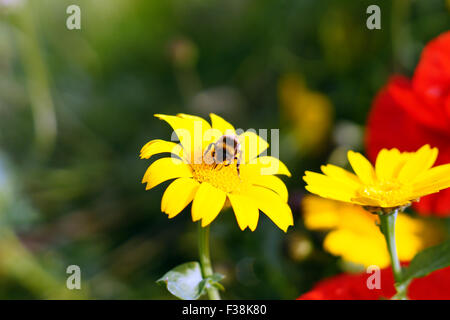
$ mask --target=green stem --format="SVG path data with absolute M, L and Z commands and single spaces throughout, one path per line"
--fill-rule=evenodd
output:
M 57 133 L 57 123 L 54 104 L 50 88 L 49 74 L 42 54 L 38 39 L 39 37 L 34 18 L 33 11 L 35 8 L 30 1 L 19 13 L 17 17 L 17 21 L 20 31 L 17 31 L 19 49 L 22 57 L 23 65 L 26 76 L 26 82 L 30 101 L 30 105 L 33 117 L 36 143 L 38 155 L 46 157 L 50 154 L 53 149 Z
M 209 226 L 205 227 L 202 227 L 200 221 L 198 224 L 198 241 L 199 255 L 202 274 L 204 278 L 213 275 L 213 271 L 210 258 L 209 241 L 209 230 L 210 230 Z M 207 292 L 210 300 L 220 300 L 221 298 L 219 292 L 217 288 L 211 286 L 211 287 L 207 288 Z
M 398 256 L 396 247 L 395 226 L 396 220 L 398 213 L 398 209 L 393 212 L 389 214 L 379 213 L 380 223 L 380 229 L 384 236 L 386 241 L 387 246 L 391 261 L 391 265 L 395 281 L 395 285 L 397 293 L 394 298 L 402 299 L 406 299 L 406 285 L 400 285 L 402 281 L 402 268 Z

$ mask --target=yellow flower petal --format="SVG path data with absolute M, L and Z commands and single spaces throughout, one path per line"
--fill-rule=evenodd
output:
M 383 207 L 389 207 L 397 205 L 403 205 L 408 203 L 408 201 L 405 201 L 407 202 L 402 201 L 399 203 L 391 204 L 387 205 L 384 203 L 376 199 L 371 198 L 367 196 L 358 196 L 351 198 L 350 202 L 364 206 Z
M 252 176 L 251 179 L 251 183 L 254 185 L 265 187 L 277 193 L 285 203 L 288 201 L 288 191 L 285 184 L 284 183 L 281 179 L 276 176 L 270 175 L 260 175 L 256 176 Z
M 211 120 L 212 128 L 220 131 L 222 135 L 229 134 L 235 134 L 235 128 L 228 122 L 221 117 L 215 114 L 211 113 L 210 116 Z
M 182 158 L 182 147 L 178 144 L 171 142 L 163 140 L 156 139 L 151 141 L 144 145 L 145 146 L 141 149 L 140 156 L 141 159 L 148 159 L 152 156 L 156 154 L 163 153 L 171 153 L 178 156 L 178 157 Z
M 347 155 L 348 155 L 348 159 L 353 169 L 356 174 L 364 184 L 372 184 L 376 181 L 376 177 L 374 169 L 370 162 L 363 156 L 359 153 L 351 151 L 349 151 Z
M 252 232 L 255 230 L 257 226 L 259 217 L 259 210 L 257 206 L 252 199 L 241 195 L 235 194 L 227 194 L 236 217 L 236 219 L 241 230 L 245 230 L 248 226 Z
M 308 185 L 304 188 L 308 191 L 312 193 L 328 199 L 330 199 L 342 201 L 347 202 L 351 202 L 351 198 L 346 194 L 342 192 L 336 191 L 331 190 L 333 189 L 324 189 L 321 187 L 317 185 L 313 186 L 314 185 Z
M 329 164 L 325 166 L 321 166 L 321 169 L 323 173 L 334 180 L 338 181 L 352 188 L 352 190 L 358 188 L 362 186 L 361 182 L 357 176 L 339 167 Z
M 194 132 L 191 120 L 184 119 L 180 117 L 176 116 L 157 114 L 153 115 L 158 118 L 167 122 L 171 126 L 178 138 L 186 153 L 191 156 L 193 152 L 193 144 Z
M 339 225 L 340 220 L 339 211 L 338 212 L 340 203 L 336 201 L 328 200 L 320 197 L 309 195 L 307 195 L 303 198 L 302 203 L 303 218 L 306 228 L 313 230 L 324 230 L 331 229 Z
M 425 194 L 429 194 L 429 192 L 436 192 L 443 189 L 450 187 L 450 164 L 446 164 L 444 165 L 436 166 L 424 172 L 415 178 L 414 183 L 414 188 L 413 193 L 417 194 L 423 192 L 425 196 Z
M 181 113 L 177 114 L 177 116 L 185 119 L 189 119 L 195 121 L 201 122 L 202 123 L 203 131 L 206 131 L 211 129 L 211 127 L 209 123 L 204 119 L 201 117 L 187 114 Z
M 375 236 L 359 235 L 350 231 L 345 229 L 340 229 L 330 232 L 326 237 L 323 245 L 325 250 L 335 255 L 340 256 L 345 260 L 348 261 L 366 266 L 375 264 L 382 268 L 389 266 L 390 260 L 383 238 Z
M 394 170 L 392 176 L 392 180 L 395 179 L 397 179 L 399 174 L 403 167 L 411 157 L 411 153 L 405 152 L 401 152 L 403 153 L 394 154 L 393 158 L 393 162 Z
M 238 138 L 241 145 L 241 153 L 242 159 L 240 160 L 244 163 L 249 163 L 268 148 L 268 143 L 253 131 L 248 131 L 238 136 Z
M 306 171 L 303 178 L 307 185 L 305 188 L 309 191 L 324 197 L 347 202 L 350 202 L 352 197 L 356 197 L 355 188 L 339 181 L 337 181 L 325 175 L 313 172 Z
M 202 227 L 209 225 L 217 216 L 223 208 L 226 198 L 226 193 L 214 187 L 210 184 L 206 182 L 200 184 L 192 204 L 192 217 L 193 221 L 197 221 L 202 218 Z
M 274 157 L 270 156 L 262 156 L 255 159 L 249 164 L 241 164 L 241 171 L 243 175 L 273 175 L 277 174 L 282 175 L 291 176 L 291 174 L 285 165 L 278 159 Z
M 161 158 L 152 163 L 149 167 L 144 175 L 142 182 L 143 183 L 147 182 L 146 190 L 150 189 L 163 182 L 171 179 L 183 177 L 192 177 L 192 173 L 190 167 L 181 160 L 174 158 Z
M 183 119 L 187 119 L 192 121 L 194 135 L 193 139 L 195 140 L 193 142 L 194 148 L 198 148 L 197 146 L 197 142 L 201 141 L 201 149 L 204 150 L 211 142 L 215 142 L 207 138 L 209 136 L 205 133 L 211 131 L 211 125 L 204 119 L 200 117 L 181 113 L 177 115 Z
M 163 195 L 161 205 L 161 211 L 167 213 L 169 218 L 173 218 L 179 213 L 192 201 L 197 190 L 199 186 L 198 182 L 191 178 L 179 178 L 174 181 L 168 186 Z
M 411 194 L 410 198 L 414 199 L 418 199 L 424 196 L 431 194 L 436 193 L 449 187 L 450 187 L 450 179 L 447 180 L 442 182 L 436 186 L 435 185 L 426 187 L 424 186 L 420 187 L 416 186 L 414 190 Z
M 286 232 L 289 226 L 293 225 L 293 218 L 291 210 L 289 206 L 274 192 L 263 187 L 255 186 L 251 186 L 245 192 L 245 194 L 253 199 L 255 204 L 257 204 L 258 208 L 263 212 L 282 230 Z
M 203 139 L 205 133 L 211 130 L 210 125 L 203 118 L 182 114 L 175 116 L 157 114 L 154 116 L 165 121 L 172 127 L 180 142 L 188 159 L 192 163 L 196 159 L 201 159 L 203 154 L 202 150 L 211 142 Z
M 412 181 L 416 176 L 429 169 L 434 163 L 437 157 L 438 153 L 436 148 L 431 149 L 429 145 L 425 145 L 418 150 L 418 151 L 411 155 L 410 159 L 407 161 L 400 171 L 398 177 L 398 181 L 405 183 Z
M 411 261 L 417 253 L 429 245 L 435 244 L 434 242 L 440 238 L 440 230 L 430 225 L 426 225 L 425 221 L 413 218 L 405 214 L 400 213 L 397 218 L 396 225 L 396 238 L 398 253 L 400 261 Z M 425 231 L 434 231 L 434 235 L 431 237 L 425 238 Z
M 383 267 L 389 266 L 390 262 L 384 238 L 377 225 L 378 217 L 357 206 L 337 201 L 328 200 L 313 196 L 306 196 L 302 202 L 305 225 L 309 228 L 315 230 L 331 229 L 332 231 L 325 236 L 324 249 L 335 255 L 341 256 L 344 260 L 367 266 L 374 264 Z M 399 212 L 396 224 L 396 234 L 398 254 L 401 261 L 409 261 L 420 251 L 429 246 L 441 241 L 442 231 L 420 219 L 410 217 Z
M 388 150 L 386 149 L 382 149 L 377 156 L 375 167 L 377 177 L 381 180 L 388 180 L 392 178 L 397 168 L 398 159 L 400 154 L 399 150 L 395 149 Z

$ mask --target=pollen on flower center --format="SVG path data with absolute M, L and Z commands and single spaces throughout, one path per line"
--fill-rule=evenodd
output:
M 242 183 L 242 178 L 238 175 L 236 166 L 235 162 L 227 166 L 223 164 L 212 164 L 202 163 L 200 164 L 191 164 L 192 172 L 194 179 L 201 183 L 203 182 L 207 182 L 217 188 L 222 190 L 227 193 L 240 190 Z
M 381 181 L 376 184 L 364 186 L 359 192 L 362 196 L 368 197 L 382 202 L 395 202 L 400 200 L 405 198 L 404 197 L 408 192 L 407 187 L 397 182 L 385 181 Z

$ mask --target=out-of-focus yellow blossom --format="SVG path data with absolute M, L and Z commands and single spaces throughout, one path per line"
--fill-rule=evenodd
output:
M 316 151 L 323 146 L 323 142 L 326 138 L 330 130 L 334 113 L 332 104 L 326 96 L 320 93 L 309 90 L 305 85 L 303 80 L 299 75 L 293 74 L 287 74 L 281 78 L 279 85 L 279 97 L 282 111 L 293 127 L 293 131 L 298 142 L 298 149 L 305 151 Z
M 336 72 L 340 73 L 345 72 L 350 68 L 361 64 L 360 60 L 364 55 L 368 47 L 365 37 L 364 29 L 359 27 L 361 23 L 357 17 L 357 15 L 353 15 L 350 10 L 342 5 L 340 0 L 326 7 L 318 22 L 318 41 L 322 51 L 324 59 L 321 63 L 326 63 L 328 72 Z
M 316 196 L 308 195 L 302 200 L 303 216 L 306 227 L 312 230 L 318 230 L 331 231 L 326 235 L 323 245 L 325 250 L 337 256 L 341 256 L 343 260 L 365 266 L 376 265 L 382 268 L 390 266 L 390 259 L 385 240 L 377 225 L 379 217 L 365 210 L 360 206 L 332 200 L 324 199 Z M 418 252 L 431 245 L 438 243 L 442 240 L 442 230 L 431 222 L 409 216 L 403 213 L 398 213 L 396 234 L 398 254 L 401 261 L 410 261 Z
M 173 129 L 179 140 L 180 144 L 159 139 L 148 142 L 141 150 L 140 159 L 148 159 L 157 154 L 165 153 L 173 156 L 159 159 L 150 164 L 141 182 L 147 184 L 147 190 L 169 180 L 174 180 L 167 188 L 162 198 L 161 210 L 173 218 L 192 202 L 192 221 L 201 221 L 201 226 L 206 227 L 215 219 L 227 203 L 231 204 L 239 226 L 243 230 L 248 228 L 254 232 L 258 223 L 260 209 L 281 229 L 286 232 L 289 226 L 293 225 L 292 213 L 288 203 L 288 191 L 283 181 L 275 175 L 290 175 L 289 169 L 278 159 L 271 156 L 258 156 L 269 147 L 268 143 L 251 130 L 239 134 L 231 124 L 215 114 L 210 114 L 211 124 L 202 118 L 185 114 L 175 116 L 157 114 L 156 117 L 167 122 Z M 224 148 L 224 144 L 220 143 L 220 150 L 215 150 L 215 145 L 223 141 L 225 136 L 239 142 L 232 148 L 239 148 L 239 160 L 215 162 L 213 152 L 224 152 L 222 156 L 231 150 Z

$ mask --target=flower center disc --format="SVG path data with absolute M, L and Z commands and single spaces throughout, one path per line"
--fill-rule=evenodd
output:
M 232 163 L 226 167 L 223 163 L 215 164 L 211 164 L 204 163 L 200 164 L 191 164 L 193 176 L 199 183 L 207 182 L 217 188 L 229 193 L 233 191 L 239 191 L 242 184 L 242 181 L 237 172 L 236 163 Z
M 382 181 L 374 185 L 366 186 L 360 190 L 360 194 L 367 197 L 383 202 L 387 204 L 392 203 L 396 203 L 404 199 L 404 195 L 408 193 L 404 185 L 394 182 L 386 181 Z

